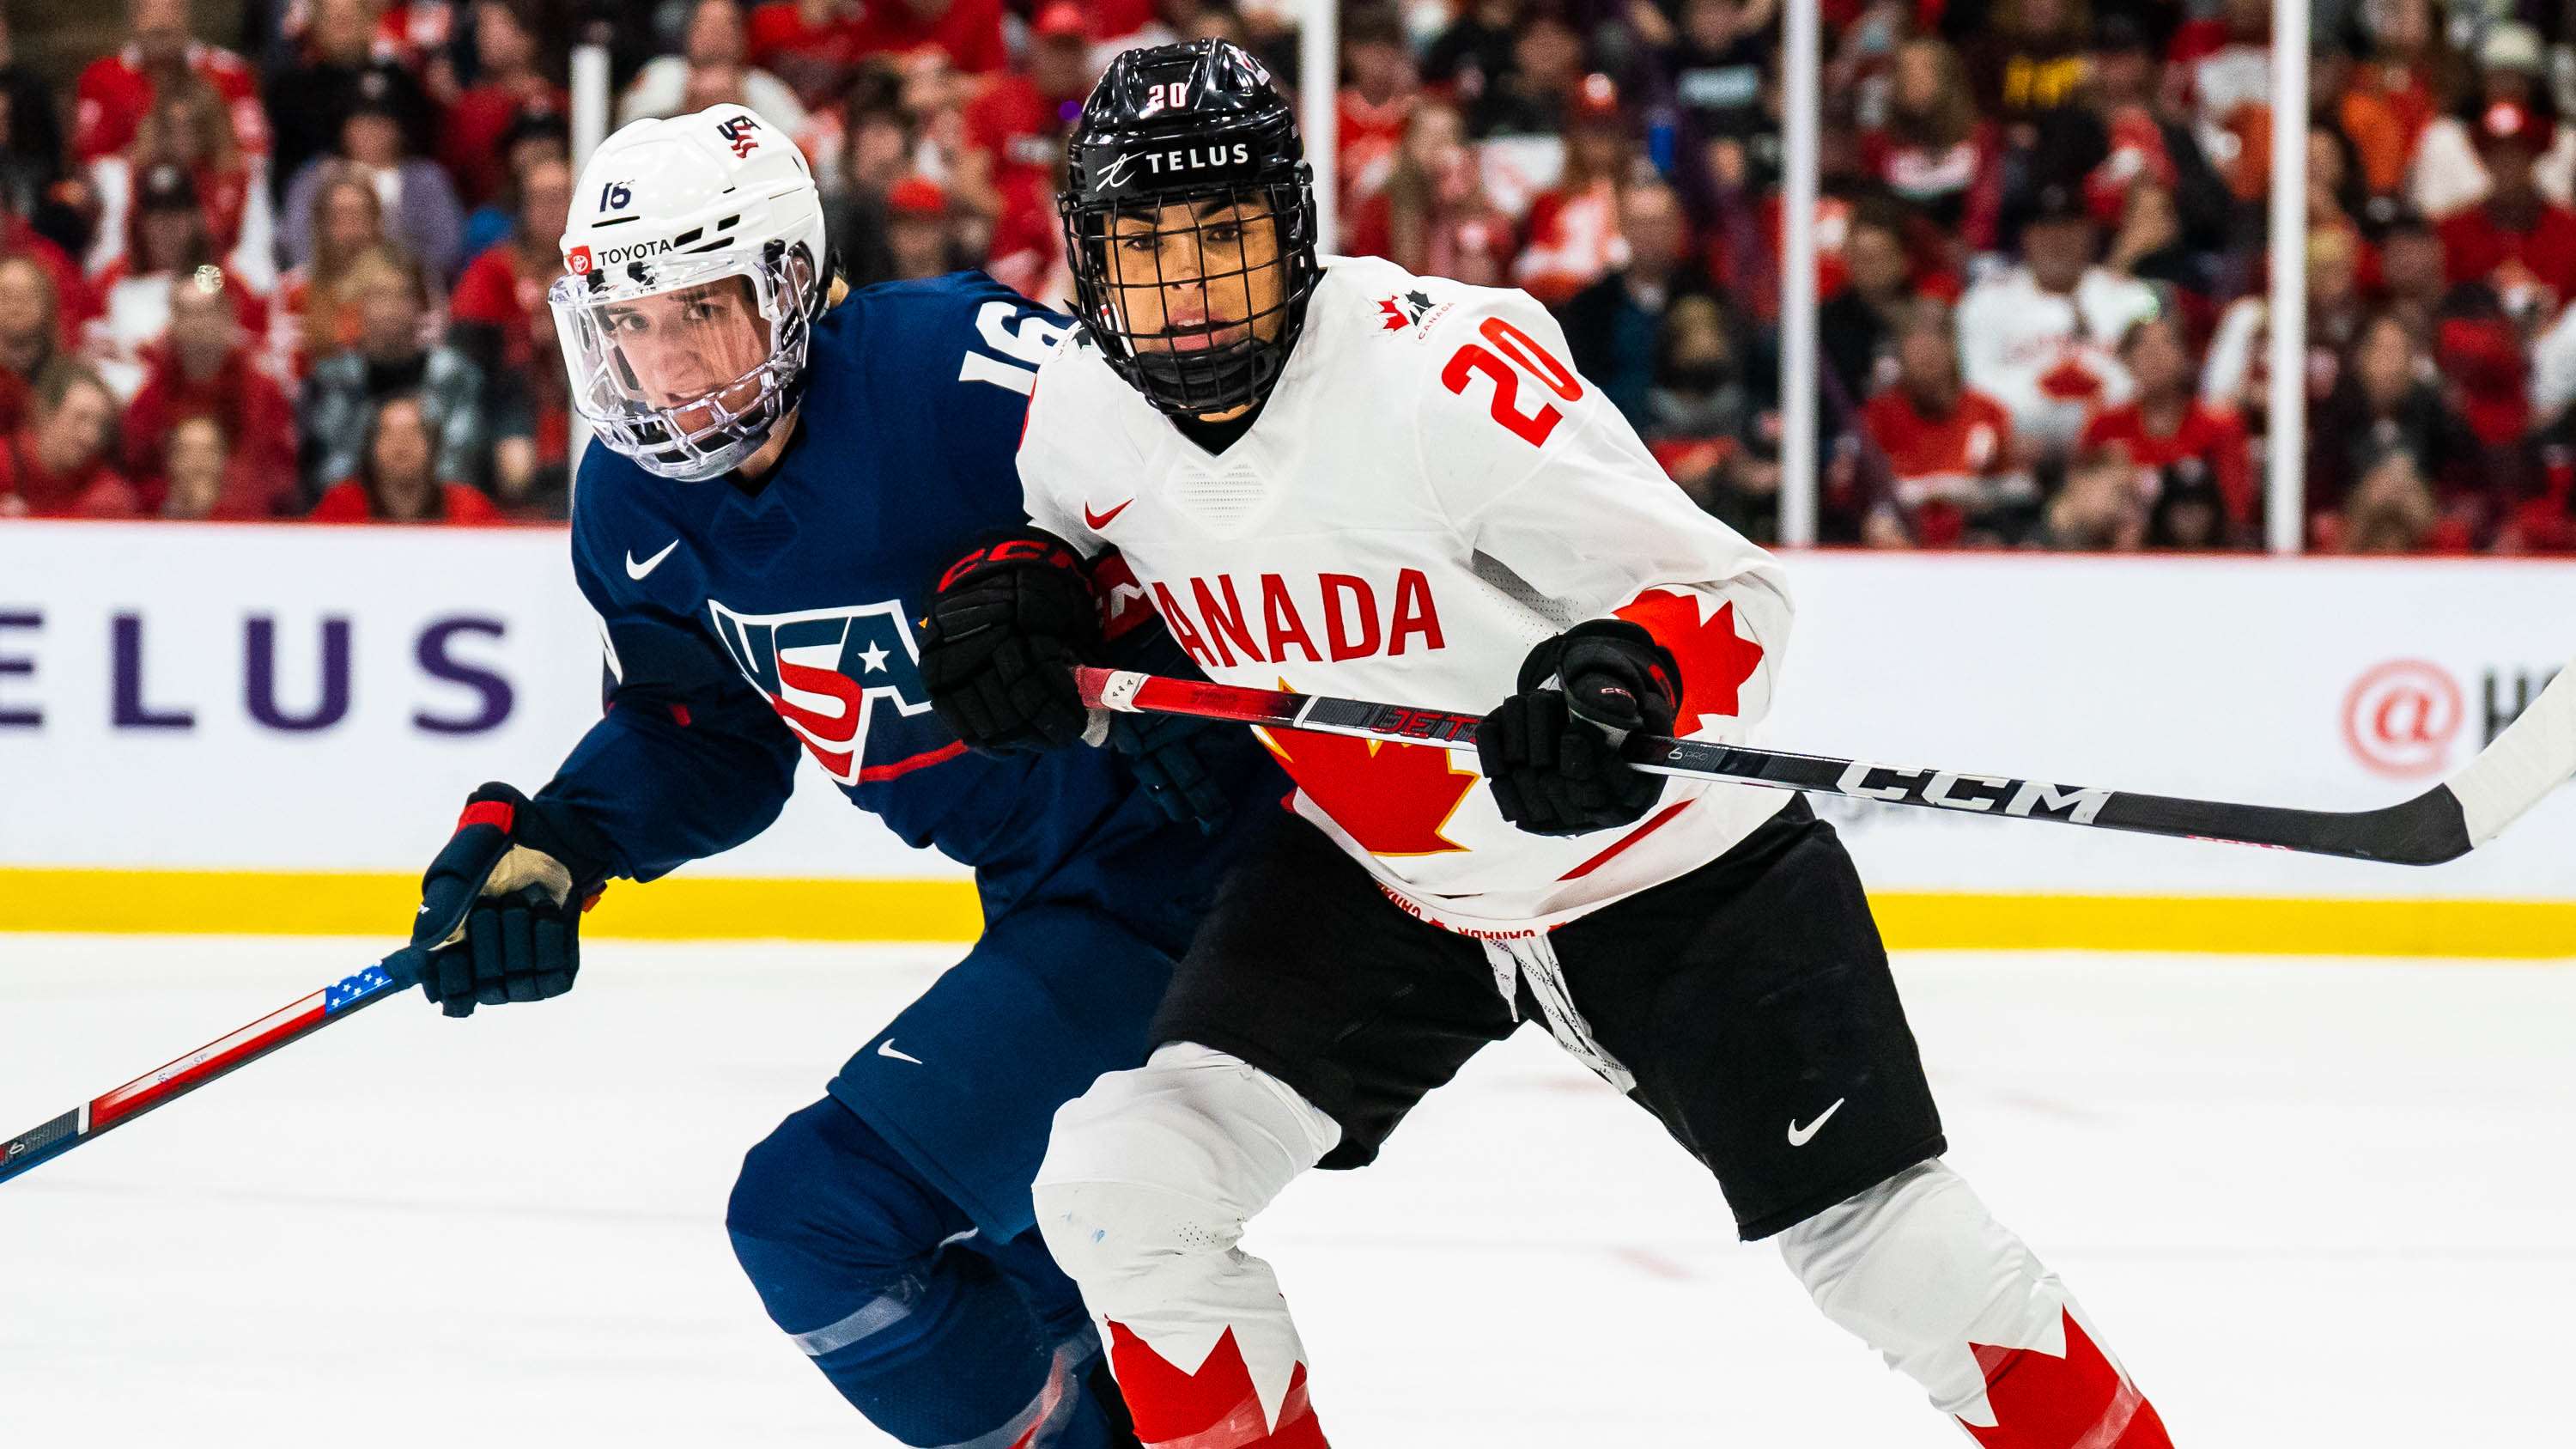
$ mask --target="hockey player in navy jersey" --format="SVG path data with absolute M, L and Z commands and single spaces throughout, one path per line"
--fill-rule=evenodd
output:
M 609 708 L 540 791 L 483 786 L 424 882 L 425 914 L 479 883 L 480 901 L 424 983 L 450 1014 L 559 994 L 574 985 L 579 913 L 612 876 L 644 881 L 753 838 L 779 814 L 801 753 L 903 838 L 974 866 L 987 924 L 967 957 L 853 1055 L 817 1100 L 749 1152 L 727 1214 L 736 1251 L 777 1325 L 871 1421 L 907 1445 L 1072 1449 L 1132 1443 L 1078 1297 L 1033 1233 L 1030 1184 L 1054 1109 L 1106 1072 L 1143 1062 L 1151 1013 L 1231 851 L 1200 824 L 1283 788 L 1257 750 L 1218 733 L 1115 737 L 1116 748 L 970 754 L 932 710 L 913 627 L 944 566 L 977 537 L 1022 518 L 1014 455 L 1035 369 L 1067 324 L 975 272 L 842 295 L 833 277 L 816 187 L 795 147 L 748 109 L 723 107 L 619 130 L 584 169 L 551 302 L 579 409 L 597 438 L 579 473 L 571 541 L 578 584 L 605 626 Z M 996 548 L 986 598 L 1004 615 L 1058 602 L 1012 591 L 1018 544 Z M 1116 654 L 1150 645 L 1089 613 L 1049 623 Z M 1066 659 L 1002 660 L 1002 674 L 1035 678 Z

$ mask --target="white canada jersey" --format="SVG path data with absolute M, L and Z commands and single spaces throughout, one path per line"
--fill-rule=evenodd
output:
M 1619 411 L 1563 363 L 1568 348 L 1554 319 L 1525 293 L 1415 276 L 1381 259 L 1327 258 L 1297 345 L 1255 425 L 1221 454 L 1210 456 L 1119 378 L 1086 336 L 1069 343 L 1040 368 L 1018 457 L 1031 520 L 1094 554 L 1114 545 L 1181 644 L 1217 682 L 1485 713 L 1511 694 L 1531 646 L 1580 621 L 1616 614 L 1642 624 L 1677 656 L 1682 686 L 1680 733 L 1740 743 L 1772 698 L 1792 609 L 1771 556 L 1695 507 L 1663 473 Z M 1469 753 L 1293 732 L 1265 740 L 1298 786 L 1292 806 L 1368 867 L 1401 906 L 1467 934 L 1514 935 L 1560 922 L 1709 862 L 1788 803 L 1784 791 L 1675 778 L 1637 826 L 1560 839 L 1527 835 L 1503 820 Z

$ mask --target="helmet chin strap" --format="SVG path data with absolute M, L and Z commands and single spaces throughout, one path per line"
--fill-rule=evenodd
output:
M 1186 353 L 1168 350 L 1135 350 L 1131 356 L 1147 401 L 1168 415 L 1194 417 L 1261 405 L 1278 382 L 1300 337 L 1308 297 L 1300 294 L 1281 310 L 1280 338 L 1266 342 L 1254 334 L 1223 346 Z
M 1187 353 L 1168 350 L 1137 351 L 1135 364 L 1150 384 L 1149 397 L 1163 411 L 1183 415 L 1228 410 L 1262 400 L 1258 364 L 1273 345 L 1247 338 L 1218 347 Z

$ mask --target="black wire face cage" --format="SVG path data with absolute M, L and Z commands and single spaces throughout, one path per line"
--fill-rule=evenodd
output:
M 1306 303 L 1319 277 L 1309 168 L 1301 161 L 1287 180 L 1206 188 L 1172 195 L 1068 205 L 1063 212 L 1067 251 L 1081 317 L 1115 372 L 1164 413 L 1185 416 L 1223 412 L 1264 401 L 1283 370 L 1303 324 Z M 1258 231 L 1275 224 L 1276 255 L 1256 260 Z M 1268 284 L 1259 274 L 1277 268 L 1276 298 L 1258 297 Z M 1178 226 L 1163 226 L 1164 214 L 1177 207 L 1188 217 Z M 1144 300 L 1141 319 L 1128 306 L 1131 298 Z

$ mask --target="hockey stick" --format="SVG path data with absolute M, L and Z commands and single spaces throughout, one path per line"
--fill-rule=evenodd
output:
M 0 1183 L 25 1172 L 259 1058 L 417 982 L 421 951 L 407 946 L 367 968 L 0 1144 Z
M 501 855 L 496 849 L 478 866 L 459 876 L 452 909 L 432 918 L 425 903 L 415 924 L 413 941 L 371 965 L 161 1067 L 16 1136 L 0 1142 L 0 1184 L 268 1054 L 418 983 L 432 952 L 418 943 L 445 943 L 462 926 Z M 471 807 L 460 831 L 475 818 Z
M 1899 768 L 1852 760 L 1640 735 L 1627 738 L 1622 753 L 1641 770 L 1902 804 L 2411 865 L 2444 863 L 2483 845 L 2576 771 L 2576 666 L 2561 672 L 2517 720 L 2449 780 L 2405 802 L 2373 810 L 2334 812 L 2190 799 L 1959 772 Z M 1479 715 L 1164 678 L 1084 666 L 1075 673 L 1085 705 L 1119 711 L 1182 715 L 1472 752 Z

